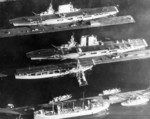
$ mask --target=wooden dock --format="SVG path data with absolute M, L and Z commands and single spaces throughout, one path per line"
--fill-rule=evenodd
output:
M 119 25 L 123 24 L 134 23 L 135 21 L 133 17 L 129 15 L 125 15 L 127 16 L 116 16 L 106 17 L 95 20 L 84 22 L 72 23 L 57 25 L 49 25 L 45 26 L 47 25 L 40 26 L 42 25 L 27 27 L 16 27 L 8 29 L 1 29 L 0 32 L 0 38 L 8 37 L 19 36 L 35 34 L 39 34 L 46 33 L 55 32 L 71 30 L 82 29 L 88 28 L 101 27 L 115 25 Z

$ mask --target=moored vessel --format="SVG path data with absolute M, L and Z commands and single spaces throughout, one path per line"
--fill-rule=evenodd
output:
M 103 92 L 103 95 L 111 95 L 116 94 L 121 92 L 121 89 L 115 88 L 111 89 L 105 90 Z
M 98 94 L 99 96 L 106 95 L 113 95 L 121 92 L 121 89 L 117 88 L 112 88 L 114 89 L 103 90 L 102 93 Z
M 144 105 L 148 103 L 149 100 L 150 99 L 144 96 L 138 96 L 136 97 L 131 98 L 126 101 L 121 103 L 122 106 L 133 106 Z
M 89 100 L 86 102 L 85 103 L 85 99 L 84 101 L 80 102 L 80 106 L 78 101 L 78 105 L 76 101 L 68 102 L 70 101 L 66 102 L 59 104 L 61 103 L 56 103 L 52 105 L 52 109 L 50 110 L 42 109 L 34 112 L 34 119 L 61 119 L 70 118 L 68 119 L 72 118 L 86 116 L 94 115 L 95 114 L 108 110 L 110 104 L 107 102 L 101 102 Z M 70 104 L 72 106 L 68 107 L 70 106 L 66 106 Z M 56 111 L 55 109 L 56 106 Z
M 71 36 L 71 38 L 68 44 L 64 44 L 59 47 L 58 47 L 55 49 L 43 49 L 29 52 L 25 55 L 33 60 L 38 60 L 57 59 L 73 59 L 88 58 L 92 57 L 109 56 L 117 54 L 120 54 L 132 51 L 140 50 L 146 48 L 148 45 L 145 39 L 138 38 L 136 39 L 128 39 L 126 42 L 125 40 L 119 41 L 113 42 L 115 41 L 98 41 L 98 40 L 97 36 L 91 35 L 92 36 L 84 35 L 86 36 L 82 36 L 80 40 L 81 41 L 78 45 L 75 41 L 73 36 Z
M 25 68 L 27 69 L 23 68 L 25 69 L 18 69 L 16 75 L 15 73 L 15 78 L 18 79 L 37 79 L 52 78 L 58 77 L 66 75 L 75 73 L 75 74 L 80 72 L 84 72 L 91 69 L 94 66 L 90 65 L 92 66 L 81 66 L 79 63 L 75 64 L 68 63 L 68 64 L 66 63 L 65 65 L 61 65 L 61 68 L 59 65 L 53 66 L 55 65 L 50 65 L 35 67 Z
M 54 97 L 52 101 L 49 101 L 49 104 L 51 104 L 55 102 L 55 103 L 58 102 L 64 101 L 68 100 L 72 98 L 72 95 L 70 94 L 66 94 L 66 95 L 55 97 Z
M 59 11 L 55 12 L 51 4 L 47 11 L 43 12 L 39 14 L 35 14 L 35 16 L 31 16 L 23 17 L 16 18 L 9 20 L 11 24 L 13 24 L 15 26 L 27 26 L 44 25 L 52 25 L 68 23 L 78 22 L 82 21 L 86 21 L 94 19 L 96 19 L 109 16 L 113 16 L 117 14 L 119 12 L 116 6 L 111 6 L 99 8 L 95 8 L 81 9 L 74 8 L 72 4 L 69 4 L 59 5 L 58 10 Z

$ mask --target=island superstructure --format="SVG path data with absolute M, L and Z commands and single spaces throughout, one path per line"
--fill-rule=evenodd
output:
M 78 59 L 95 57 L 110 56 L 114 54 L 120 54 L 124 53 L 138 50 L 146 48 L 148 45 L 145 39 L 139 39 L 141 38 L 133 39 L 128 39 L 127 41 L 123 40 L 121 41 L 117 40 L 116 42 L 112 41 L 104 41 L 104 42 L 100 40 L 98 42 L 97 36 L 91 35 L 92 36 L 84 35 L 86 36 L 81 36 L 80 43 L 81 44 L 77 44 L 74 39 L 74 36 L 71 36 L 71 38 L 68 44 L 64 44 L 54 49 L 43 49 L 35 51 L 29 52 L 25 55 L 33 60 L 37 60 L 54 59 L 64 59 Z

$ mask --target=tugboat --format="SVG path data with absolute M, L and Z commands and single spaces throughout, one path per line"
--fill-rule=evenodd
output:
M 32 16 L 22 17 L 16 18 L 9 20 L 11 24 L 13 24 L 15 26 L 27 26 L 44 25 L 52 25 L 68 23 L 73 23 L 81 21 L 86 21 L 100 18 L 109 16 L 113 16 L 117 14 L 119 12 L 116 6 L 112 6 L 100 8 L 94 8 L 84 9 L 80 9 L 74 8 L 72 4 L 70 2 L 69 4 L 59 5 L 58 10 L 59 11 L 55 12 L 52 6 L 52 4 L 49 5 L 51 6 L 47 9 L 48 10 L 39 14 L 34 13 L 35 15 L 36 16 Z
M 117 88 L 113 88 L 113 89 L 104 90 L 103 93 L 99 93 L 98 95 L 100 96 L 107 95 L 111 95 L 116 94 L 121 92 L 121 89 Z
M 143 49 L 147 47 L 148 45 L 145 39 L 128 39 L 126 42 L 125 40 L 119 41 L 113 42 L 115 41 L 108 41 L 102 42 L 104 41 L 98 41 L 97 36 L 92 35 L 90 36 L 86 35 L 81 37 L 80 44 L 77 44 L 74 39 L 74 36 L 71 36 L 71 38 L 68 44 L 64 44 L 59 47 L 57 47 L 54 49 L 43 49 L 26 53 L 27 57 L 31 58 L 31 60 L 44 60 L 53 59 L 57 60 L 72 59 L 89 58 L 94 57 L 107 56 L 111 56 L 117 54 L 122 54 L 122 53 L 134 51 Z
M 68 101 L 60 103 L 56 103 L 52 104 L 52 108 L 51 110 L 41 109 L 34 112 L 34 119 L 67 119 L 74 118 L 78 117 L 87 116 L 93 115 L 108 110 L 108 109 L 110 105 L 108 102 L 102 102 L 89 100 L 86 102 L 85 103 L 85 99 L 84 101 L 80 101 L 80 106 L 78 103 L 77 105 L 77 101 Z M 87 105 L 84 104 L 88 103 L 87 104 Z M 78 102 L 79 103 L 79 100 Z
M 138 97 L 131 98 L 126 101 L 121 103 L 122 106 L 133 106 L 144 105 L 148 103 L 149 99 L 147 97 L 141 96 L 136 96 Z
M 121 90 L 117 88 L 115 88 L 113 89 L 104 90 L 103 92 L 103 95 L 111 95 L 116 94 L 121 92 Z
M 55 102 L 55 103 L 58 102 L 64 101 L 68 100 L 72 98 L 72 95 L 70 94 L 66 94 L 66 95 L 55 97 L 54 97 L 52 101 L 49 102 L 49 104 L 51 104 Z

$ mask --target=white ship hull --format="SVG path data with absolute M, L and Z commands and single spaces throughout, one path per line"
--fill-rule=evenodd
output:
M 112 13 L 108 13 L 100 15 L 95 15 L 97 14 L 84 16 L 83 15 L 71 17 L 65 18 L 53 19 L 47 20 L 42 22 L 41 25 L 51 25 L 58 24 L 69 23 L 81 21 L 86 21 L 100 18 L 109 16 L 114 15 L 117 13 L 115 12 L 110 12 Z
M 45 74 L 35 75 L 37 74 L 32 75 L 28 74 L 30 75 L 23 75 L 25 76 L 21 75 L 15 75 L 15 78 L 18 79 L 39 79 L 46 78 L 50 78 L 54 77 L 52 78 L 62 76 L 69 74 L 69 72 L 64 72 L 66 73 L 57 73 L 49 74 Z
M 24 22 L 18 23 L 20 22 L 14 22 L 13 25 L 16 26 L 27 26 L 42 25 L 50 25 L 61 24 L 68 23 L 72 23 L 80 21 L 86 21 L 90 20 L 97 19 L 109 16 L 113 16 L 117 14 L 118 13 L 118 9 L 116 7 L 116 11 L 109 12 L 105 13 L 98 13 L 91 15 L 83 15 L 68 17 L 62 17 L 54 19 L 48 19 L 44 21 L 38 21 L 26 22 L 22 23 Z
M 74 73 L 76 73 L 80 72 L 80 70 L 76 68 L 74 68 L 65 72 L 61 72 L 63 73 L 59 72 L 59 73 L 54 72 L 52 73 L 51 71 L 51 73 L 48 71 L 43 72 L 29 73 L 25 75 L 26 74 L 16 74 L 15 77 L 17 79 L 38 79 L 49 78 L 53 78 L 66 75 Z M 92 68 L 92 66 L 88 66 L 90 67 L 86 67 L 82 68 L 82 71 L 86 71 Z
M 148 98 L 144 98 L 141 100 L 130 103 L 124 102 L 121 103 L 122 106 L 128 106 L 126 107 L 133 106 L 144 105 L 148 103 L 149 99 Z
M 103 111 L 108 110 L 109 106 L 109 104 L 105 104 L 105 106 L 101 107 L 97 108 L 99 107 L 89 110 L 84 110 L 76 112 L 68 113 L 64 114 L 50 115 L 42 115 L 38 114 L 34 115 L 34 119 L 64 119 L 69 118 L 70 119 L 71 118 L 83 116 L 87 116 L 91 115 L 96 114 Z
M 112 89 L 104 90 L 102 95 L 111 95 L 116 94 L 122 92 L 120 91 L 122 90 L 116 88 Z

